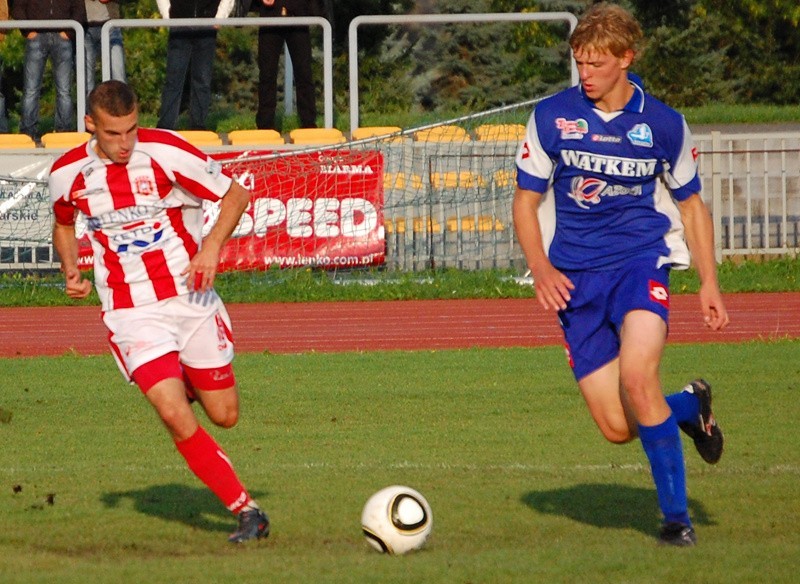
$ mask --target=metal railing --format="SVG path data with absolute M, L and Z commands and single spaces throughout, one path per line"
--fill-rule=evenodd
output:
M 298 26 L 320 26 L 323 32 L 323 86 L 324 124 L 327 129 L 333 127 L 332 27 L 328 21 L 321 17 L 245 17 L 224 19 L 208 18 L 176 19 L 113 19 L 106 22 L 101 29 L 101 46 L 102 80 L 111 79 L 110 62 L 110 33 L 113 28 L 204 28 L 231 27 Z

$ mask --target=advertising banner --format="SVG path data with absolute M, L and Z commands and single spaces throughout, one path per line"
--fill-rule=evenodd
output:
M 383 218 L 383 157 L 379 151 L 353 151 L 329 150 L 257 159 L 269 152 L 233 151 L 214 153 L 213 157 L 223 163 L 238 182 L 252 192 L 252 200 L 222 253 L 220 271 L 259 269 L 274 267 L 320 267 L 329 269 L 379 265 L 385 262 L 385 238 Z M 92 252 L 88 237 L 84 235 L 79 242 L 81 266 L 92 267 Z M 205 222 L 204 235 L 212 228 L 218 214 L 218 204 L 204 205 Z

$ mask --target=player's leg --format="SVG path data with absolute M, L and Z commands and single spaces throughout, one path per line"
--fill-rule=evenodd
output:
M 231 365 L 234 355 L 234 351 L 230 319 L 221 300 L 213 292 L 205 295 L 190 295 L 174 302 L 173 310 L 181 315 L 178 333 L 182 348 L 180 353 L 182 377 L 188 380 L 201 404 L 213 422 L 221 427 L 232 427 L 238 421 L 239 407 L 235 376 Z M 206 449 L 205 456 L 212 450 L 225 460 L 225 468 L 216 465 L 208 469 L 192 469 L 200 476 L 199 471 L 208 470 L 210 476 L 200 478 L 214 491 L 214 480 L 222 482 L 216 487 L 228 494 L 228 499 L 219 498 L 238 517 L 238 528 L 229 538 L 229 542 L 236 543 L 268 536 L 270 527 L 269 519 L 247 492 L 235 474 L 232 463 L 215 441 L 203 438 L 196 444 L 179 445 L 179 449 L 188 458 L 200 447 Z M 239 496 L 232 500 L 233 495 L 238 488 Z
M 637 437 L 637 423 L 629 404 L 626 396 L 620 389 L 619 358 L 616 358 L 583 378 L 577 383 L 592 417 L 605 438 L 612 443 L 621 444 L 628 442 Z
M 660 315 L 644 310 L 633 310 L 626 315 L 621 329 L 620 368 L 620 380 L 639 424 L 638 431 L 642 446 L 649 460 L 660 506 L 664 519 L 661 537 L 662 542 L 677 545 L 694 545 L 695 537 L 689 517 L 684 459 L 678 424 L 663 395 L 659 378 L 659 367 L 666 339 L 666 324 Z
M 184 378 L 191 386 L 194 394 L 205 411 L 209 419 L 218 426 L 231 429 L 238 421 L 239 413 L 239 399 L 233 370 L 230 364 L 209 369 L 199 369 L 183 364 Z
M 184 458 L 189 468 L 219 499 L 225 506 L 239 518 L 239 527 L 229 538 L 230 542 L 236 543 L 268 536 L 269 530 L 269 520 L 250 496 L 237 476 L 230 460 L 221 447 L 197 421 L 186 394 L 182 371 L 177 352 L 173 352 L 145 364 L 135 370 L 131 375 L 156 411 L 172 437 L 178 451 Z

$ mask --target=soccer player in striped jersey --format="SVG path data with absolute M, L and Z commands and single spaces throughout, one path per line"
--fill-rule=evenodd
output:
M 75 218 L 83 216 L 94 256 L 94 282 L 102 304 L 102 318 L 108 329 L 112 353 L 127 380 L 136 383 L 157 412 L 190 468 L 238 519 L 238 529 L 228 538 L 233 544 L 269 535 L 269 520 L 238 479 L 231 462 L 217 442 L 201 427 L 190 403 L 198 401 L 213 423 L 227 429 L 237 424 L 239 412 L 238 396 L 232 362 L 234 353 L 230 319 L 213 287 L 221 250 L 250 202 L 250 193 L 230 177 L 217 162 L 170 131 L 139 128 L 137 96 L 126 83 L 111 80 L 98 85 L 89 95 L 86 127 L 94 136 L 85 144 L 68 151 L 54 162 L 48 182 L 54 211 L 53 244 L 60 257 L 68 297 L 82 299 L 91 292 L 91 283 L 82 276 L 78 263 L 79 253 Z M 203 238 L 203 202 L 220 203 L 217 221 Z
M 680 114 L 644 92 L 634 76 L 627 74 L 642 36 L 640 25 L 627 10 L 609 3 L 594 4 L 580 20 L 570 39 L 581 83 L 540 102 L 534 109 L 516 159 L 518 171 L 513 207 L 515 229 L 534 280 L 536 296 L 543 309 L 556 311 L 565 336 L 570 365 L 595 423 L 609 442 L 624 443 L 639 437 L 649 461 L 664 521 L 659 536 L 661 544 L 695 546 L 696 536 L 687 508 L 684 461 L 679 427 L 691 437 L 704 460 L 714 464 L 722 455 L 723 437 L 711 411 L 711 387 L 699 378 L 681 391 L 664 397 L 658 371 L 666 341 L 669 306 L 669 270 L 687 268 L 691 256 L 701 281 L 699 297 L 705 326 L 721 331 L 730 321 L 717 282 L 711 217 L 701 197 L 695 150 L 687 124 Z

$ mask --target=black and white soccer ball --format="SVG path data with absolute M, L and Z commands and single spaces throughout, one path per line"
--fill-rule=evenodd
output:
M 421 493 L 407 486 L 394 485 L 382 489 L 371 496 L 367 501 L 363 509 L 361 519 L 362 531 L 370 545 L 381 552 L 393 555 L 400 555 L 419 548 L 423 546 L 432 530 L 433 518 L 430 505 Z

